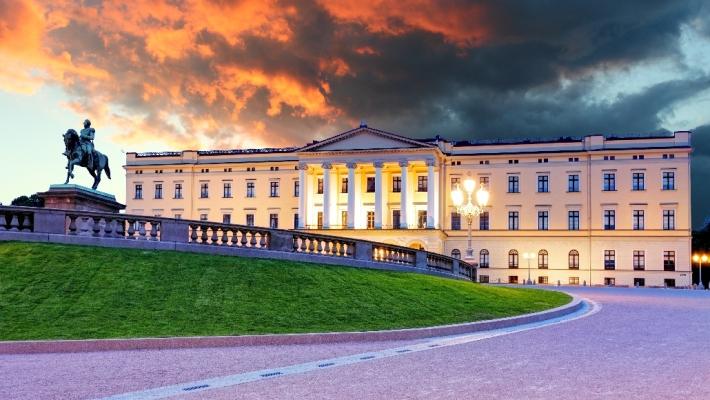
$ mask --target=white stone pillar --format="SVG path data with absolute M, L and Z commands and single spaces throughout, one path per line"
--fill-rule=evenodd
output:
M 322 164 L 323 171 L 323 229 L 330 229 L 331 205 L 331 174 L 332 164 L 327 162 Z
M 299 163 L 299 209 L 298 213 L 299 217 L 298 229 L 305 229 L 307 226 L 307 210 L 308 182 L 307 175 L 308 165 L 305 163 Z
M 404 229 L 408 229 L 409 204 L 408 191 L 408 161 L 404 160 L 399 163 L 401 170 L 401 183 L 400 190 L 401 194 L 400 209 L 400 228 Z
M 382 176 L 382 172 L 383 162 L 379 161 L 375 161 L 374 165 L 376 173 L 375 174 L 375 229 L 382 229 L 383 213 L 383 208 L 384 188 Z
M 426 164 L 428 168 L 427 189 L 427 228 L 431 229 L 435 228 L 436 198 L 436 181 L 434 167 L 435 169 L 435 160 L 427 160 Z
M 347 163 L 346 165 L 348 169 L 348 190 L 347 219 L 347 229 L 355 229 L 355 215 L 356 193 L 355 170 L 357 167 L 357 163 Z

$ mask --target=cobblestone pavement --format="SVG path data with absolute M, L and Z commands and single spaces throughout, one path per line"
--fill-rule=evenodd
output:
M 679 290 L 619 288 L 562 288 L 603 305 L 601 311 L 588 317 L 560 324 L 448 347 L 287 376 L 184 395 L 180 399 L 475 399 L 710 399 L 710 292 Z M 380 342 L 374 343 L 291 346 L 267 346 L 236 348 L 0 356 L 0 399 L 79 399 L 92 398 L 256 370 L 408 345 L 418 342 Z

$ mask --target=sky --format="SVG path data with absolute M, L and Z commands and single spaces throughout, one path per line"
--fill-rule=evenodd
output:
M 2 0 L 0 4 L 0 136 L 5 150 L 0 158 L 0 202 L 7 204 L 16 196 L 42 191 L 65 178 L 62 135 L 68 128 L 80 129 L 83 119 L 90 118 L 96 131 L 95 146 L 109 157 L 114 179 L 102 181 L 100 189 L 125 199 L 124 160 L 127 151 L 272 147 L 301 145 L 357 126 L 362 119 L 370 126 L 417 138 L 438 135 L 452 139 L 528 138 L 612 134 L 636 134 L 693 130 L 693 224 L 697 229 L 710 214 L 710 160 L 710 1 L 628 0 L 624 1 L 526 0 L 442 1 L 399 0 L 209 1 L 151 0 L 116 1 Z M 91 185 L 87 171 L 78 171 L 74 183 Z

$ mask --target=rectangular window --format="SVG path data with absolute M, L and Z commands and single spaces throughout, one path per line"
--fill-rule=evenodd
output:
M 323 185 L 323 178 L 317 178 L 317 194 L 323 194 L 324 190 Z
M 299 227 L 299 215 L 300 214 L 296 213 L 293 218 L 293 229 L 298 229 Z
M 580 191 L 579 182 L 579 175 L 575 174 L 572 174 L 568 175 L 568 192 L 578 192 Z
M 279 182 L 277 181 L 271 181 L 270 184 L 270 197 L 279 197 Z
M 162 199 L 163 197 L 163 188 L 161 183 L 156 183 L 155 186 L 155 199 Z
M 461 217 L 460 213 L 456 212 L 452 212 L 451 215 L 451 229 L 454 230 L 461 230 Z
M 634 250 L 633 253 L 633 269 L 636 270 L 644 270 L 645 268 L 645 251 L 641 250 Z
M 568 230 L 579 230 L 580 228 L 580 212 L 576 210 L 572 211 L 568 211 Z
M 183 198 L 182 191 L 182 184 L 180 183 L 176 183 L 174 187 L 174 198 L 177 199 L 181 199 Z
M 367 214 L 367 229 L 374 229 L 375 225 L 375 215 L 374 211 L 368 211 Z
M 484 188 L 488 190 L 489 186 L 489 177 L 487 176 L 481 176 L 479 179 L 479 183 L 481 188 Z
M 295 182 L 294 180 L 294 197 L 300 197 L 300 181 L 296 180 Z
M 569 285 L 579 285 L 579 277 L 569 277 Z
M 345 177 L 341 179 L 341 193 L 348 193 L 349 188 L 348 185 L 348 179 L 349 178 Z
M 255 219 L 254 214 L 246 214 L 246 219 L 245 224 L 248 226 L 254 226 L 255 224 Z
M 425 229 L 427 226 L 427 211 L 425 210 L 419 210 L 418 213 L 418 223 L 417 225 L 418 229 Z
M 177 221 L 178 220 L 182 219 L 182 215 L 180 214 L 175 214 L 174 217 Z
M 675 210 L 663 210 L 663 229 L 666 230 L 674 230 L 675 228 Z
M 545 193 L 549 192 L 549 176 L 547 175 L 539 175 L 537 178 L 537 191 L 540 193 Z
M 346 228 L 348 225 L 348 212 L 346 211 L 341 211 L 341 228 Z
M 246 197 L 251 198 L 255 197 L 255 183 L 253 182 L 247 182 L 246 185 Z
M 223 197 L 226 198 L 231 198 L 232 196 L 232 190 L 231 183 L 227 182 L 225 182 L 223 186 Z
M 675 251 L 664 251 L 663 266 L 664 264 L 664 271 L 675 271 Z
M 452 177 L 451 180 L 451 186 L 452 190 L 460 186 L 460 177 Z
M 675 175 L 673 171 L 664 171 L 662 174 L 662 190 L 675 190 Z
M 489 230 L 490 228 L 490 221 L 489 212 L 482 212 L 479 216 L 479 230 Z
M 375 177 L 367 177 L 366 182 L 366 192 L 369 193 L 374 193 L 375 191 Z
M 643 230 L 644 228 L 645 223 L 644 218 L 644 210 L 633 210 L 632 218 L 633 218 L 632 224 L 633 226 L 633 230 Z
M 666 278 L 665 280 L 664 278 L 664 285 L 667 287 L 671 287 L 669 288 L 675 287 L 675 279 L 670 278 Z
M 401 227 L 401 214 L 400 210 L 392 210 L 392 228 L 395 229 L 400 229 Z
M 482 268 L 489 268 L 490 266 L 489 252 L 487 250 L 483 250 L 480 252 L 479 259 L 479 267 Z
M 639 287 L 644 287 L 645 285 L 645 278 L 634 278 L 634 286 Z
M 614 191 L 616 190 L 615 179 L 615 173 L 604 173 L 603 176 L 603 191 Z
M 270 213 L 269 222 L 269 227 L 272 229 L 277 229 L 278 227 L 278 220 L 279 222 L 278 214 L 276 213 Z
M 142 184 L 136 184 L 134 190 L 134 199 L 141 199 L 143 198 L 142 193 Z
M 604 250 L 604 266 L 605 270 L 614 270 L 615 268 L 615 250 Z
M 479 275 L 479 283 L 489 283 L 489 276 L 487 275 Z
M 401 191 L 401 176 L 394 176 L 392 179 L 392 192 L 396 193 L 400 193 Z
M 208 219 L 208 215 L 206 214 L 200 214 L 200 218 L 199 216 L 200 221 L 207 221 Z
M 420 192 L 427 192 L 428 188 L 428 177 L 426 176 L 418 176 L 417 179 L 417 191 Z
M 231 214 L 223 214 L 223 218 L 222 223 L 227 224 L 231 224 Z
M 632 190 L 635 191 L 640 191 L 645 190 L 645 174 L 641 172 L 636 172 L 632 174 Z
M 508 220 L 508 229 L 511 230 L 518 230 L 519 228 L 519 212 L 517 211 L 511 211 L 507 214 L 509 215 Z
M 201 183 L 201 187 L 200 196 L 202 198 L 208 198 L 209 196 L 209 188 L 208 183 Z
M 607 286 L 615 286 L 615 278 L 611 277 L 605 277 L 604 280 L 604 285 Z
M 317 229 L 323 229 L 323 213 L 324 212 L 321 211 L 317 212 Z
M 508 283 L 511 284 L 518 284 L 518 276 L 509 276 L 508 279 Z
M 604 230 L 615 230 L 615 210 L 604 210 Z
M 549 228 L 549 212 L 547 211 L 538 211 L 538 230 L 548 230 Z
M 546 276 L 538 276 L 538 284 L 548 284 L 549 282 L 548 277 Z
M 508 193 L 519 193 L 519 176 L 515 175 L 510 175 L 512 176 L 508 176 Z

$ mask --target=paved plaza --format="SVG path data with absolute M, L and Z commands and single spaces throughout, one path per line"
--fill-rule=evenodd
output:
M 565 322 L 492 337 L 479 336 L 475 339 L 420 351 L 404 352 L 345 365 L 299 372 L 235 385 L 189 391 L 172 399 L 335 399 L 348 398 L 371 399 L 551 399 L 704 399 L 710 397 L 710 292 L 682 290 L 619 288 L 579 288 L 562 289 L 598 304 L 598 312 Z M 146 390 L 222 377 L 240 376 L 251 371 L 283 368 L 303 363 L 314 362 L 353 355 L 395 353 L 400 349 L 424 347 L 432 340 L 413 341 L 285 346 L 263 346 L 232 348 L 132 351 L 93 353 L 17 355 L 0 355 L 0 399 L 92 399 L 136 392 L 136 398 L 145 398 Z

